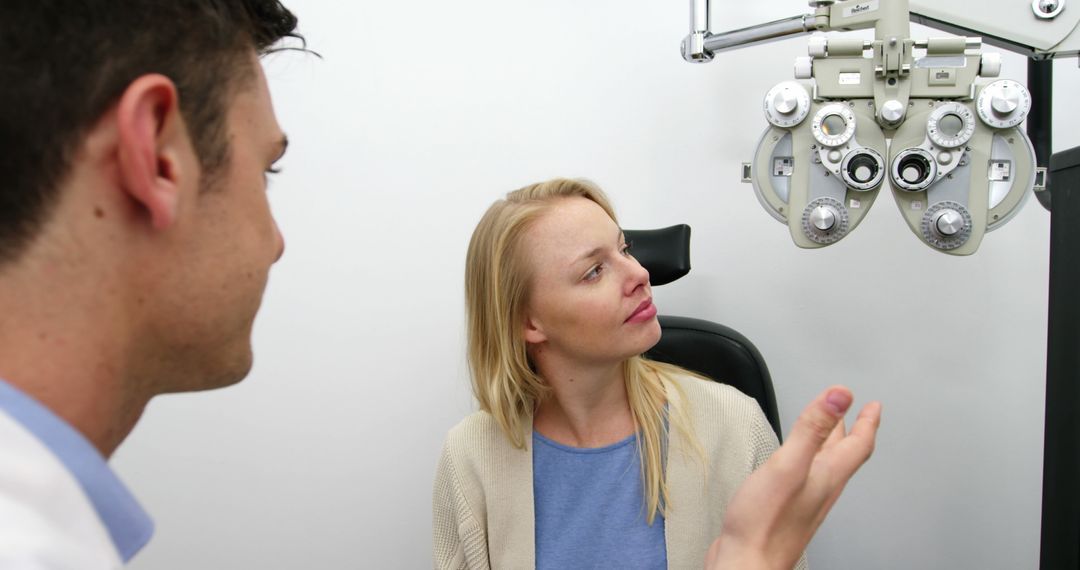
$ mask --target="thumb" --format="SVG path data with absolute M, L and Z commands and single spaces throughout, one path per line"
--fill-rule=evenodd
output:
M 853 401 L 852 393 L 844 386 L 833 386 L 823 392 L 803 410 L 790 432 L 787 440 L 781 448 L 789 450 L 790 459 L 794 465 L 807 471 L 816 454 L 820 451 L 831 433 L 843 418 Z

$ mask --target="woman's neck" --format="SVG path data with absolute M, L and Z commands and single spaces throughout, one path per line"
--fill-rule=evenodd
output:
M 588 366 L 566 362 L 553 362 L 548 358 L 536 363 L 538 372 L 551 388 L 551 392 L 539 405 L 533 420 L 534 431 L 561 444 L 582 448 L 601 447 L 621 441 L 634 433 L 634 424 L 626 392 L 622 363 L 599 366 Z

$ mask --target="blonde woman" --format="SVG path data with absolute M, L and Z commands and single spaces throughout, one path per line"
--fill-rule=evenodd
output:
M 739 560 L 748 561 L 746 543 L 716 540 L 724 523 L 750 537 L 755 549 L 769 542 L 768 528 L 780 528 L 776 521 L 761 521 L 767 531 L 755 535 L 757 520 L 724 521 L 726 508 L 742 482 L 777 449 L 777 440 L 756 402 L 732 388 L 697 377 L 680 368 L 641 358 L 661 337 L 646 271 L 633 258 L 607 199 L 595 185 L 579 180 L 557 179 L 519 189 L 491 206 L 473 233 L 466 260 L 466 296 L 468 315 L 468 352 L 473 388 L 481 409 L 450 430 L 438 467 L 434 495 L 435 566 L 448 568 L 696 568 L 706 560 L 723 561 L 717 550 L 740 551 Z M 778 560 L 804 567 L 800 553 L 806 542 L 795 541 Z M 818 499 L 822 519 L 845 480 Z M 753 495 L 778 484 L 765 482 L 745 494 Z M 780 505 L 774 514 L 786 517 L 792 505 Z M 788 489 L 797 494 L 807 487 L 795 481 Z M 805 540 L 821 521 L 815 516 L 804 517 L 813 523 Z M 788 478 L 791 465 L 782 465 L 778 475 Z M 746 513 L 753 513 L 753 499 L 744 499 Z

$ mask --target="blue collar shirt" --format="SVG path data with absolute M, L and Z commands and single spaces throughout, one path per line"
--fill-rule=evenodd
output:
M 122 561 L 127 562 L 147 544 L 153 533 L 154 523 L 126 487 L 111 469 L 102 455 L 82 434 L 42 404 L 6 382 L 0 379 L 0 411 L 22 425 L 53 453 L 78 482 L 109 534 Z

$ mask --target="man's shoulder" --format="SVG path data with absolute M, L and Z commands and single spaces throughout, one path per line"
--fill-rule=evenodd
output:
M 5 412 L 0 409 L 0 532 L 6 546 L 0 554 L 0 568 L 31 566 L 36 562 L 47 560 L 65 567 L 96 568 L 120 568 L 120 560 L 106 529 L 74 477 L 51 451 L 30 432 Z

